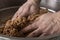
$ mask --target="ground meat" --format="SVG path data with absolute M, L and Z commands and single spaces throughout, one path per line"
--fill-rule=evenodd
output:
M 4 26 L 2 27 L 0 27 L 0 34 L 3 33 Z
M 36 18 L 41 15 L 48 12 L 48 10 L 45 10 L 41 9 L 39 13 L 34 14 L 30 15 L 27 17 L 23 17 L 19 19 L 17 17 L 17 19 L 13 21 L 9 20 L 6 22 L 5 26 L 0 28 L 0 33 L 5 35 L 17 37 L 21 37 L 21 32 L 19 32 L 20 30 L 28 25 L 33 23 Z

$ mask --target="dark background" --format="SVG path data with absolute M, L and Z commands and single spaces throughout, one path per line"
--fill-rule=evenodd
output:
M 18 6 L 19 4 L 19 6 L 23 4 L 23 3 L 27 1 L 25 0 L 0 0 L 0 10 L 2 8 L 14 6 Z
M 60 0 L 42 0 L 41 5 L 41 6 L 52 9 L 57 11 L 60 10 Z M 13 6 L 18 6 L 19 5 L 20 6 L 25 2 L 27 1 L 25 0 L 0 0 L 0 9 Z

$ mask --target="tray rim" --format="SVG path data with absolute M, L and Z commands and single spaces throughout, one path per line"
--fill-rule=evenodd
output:
M 7 40 L 7 39 L 11 40 L 11 38 L 13 39 L 17 39 L 15 38 L 20 39 L 18 38 L 22 39 L 19 37 L 11 37 L 4 35 L 0 34 L 0 38 L 3 38 Z M 18 8 L 20 6 L 11 6 L 13 7 L 9 7 L 0 9 L 0 12 L 11 8 Z M 43 39 L 54 37 L 54 36 L 45 37 L 47 36 L 44 37 L 46 38 L 42 37 L 38 37 L 38 38 Z M 47 10 L 50 11 L 54 13 L 56 12 L 56 11 L 49 9 Z M 46 9 L 45 7 L 41 7 L 39 8 Z M 54 35 L 56 36 L 58 35 Z M 33 39 L 34 39 L 34 38 L 33 37 Z
M 1 11 L 12 8 L 19 8 L 21 6 L 13 6 L 9 7 L 0 9 L 0 11 Z M 50 9 L 47 10 L 50 11 L 54 13 L 57 11 Z M 41 7 L 39 8 L 46 9 L 45 7 Z

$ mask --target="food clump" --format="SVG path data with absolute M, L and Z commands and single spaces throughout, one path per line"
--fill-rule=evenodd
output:
M 0 28 L 0 33 L 5 35 L 17 37 L 21 37 L 21 33 L 20 30 L 25 27 L 28 26 L 28 25 L 33 23 L 36 18 L 45 13 L 46 13 L 50 12 L 46 9 L 41 9 L 39 13 L 34 14 L 30 15 L 27 17 L 23 17 L 18 19 L 17 17 L 14 21 L 8 20 L 5 25 L 5 26 Z

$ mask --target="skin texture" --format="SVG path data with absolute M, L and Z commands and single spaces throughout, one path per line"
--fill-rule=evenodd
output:
M 45 9 L 40 9 L 40 13 L 33 14 L 28 16 L 27 18 L 26 17 L 22 17 L 22 18 L 17 18 L 14 21 L 9 20 L 6 23 L 3 29 L 3 27 L 2 28 L 0 28 L 0 33 L 3 33 L 4 35 L 8 35 L 8 36 L 14 36 L 14 37 L 23 37 L 26 36 L 25 34 L 22 33 L 21 32 L 20 30 L 38 20 L 35 20 L 38 17 L 46 13 L 48 13 L 48 10 Z M 23 34 L 23 35 L 20 34 Z M 23 36 L 23 35 L 25 35 Z M 28 33 L 27 33 L 28 34 Z
M 23 35 L 24 34 L 28 36 L 26 37 L 35 37 L 42 36 L 46 36 L 54 34 L 60 33 L 60 12 L 58 12 L 56 13 L 53 14 L 51 13 L 44 14 L 37 18 L 33 24 L 31 24 L 28 26 L 24 28 L 20 31 L 22 34 Z M 18 18 L 29 15 L 33 13 L 38 13 L 40 9 L 39 7 L 41 6 L 39 6 L 40 0 L 29 0 L 24 4 L 23 4 L 15 14 L 12 19 L 13 22 L 16 18 Z M 28 33 L 28 34 L 27 35 L 27 33 Z
M 17 18 L 19 18 L 25 16 L 32 14 L 38 13 L 40 9 L 40 1 L 42 0 L 27 0 L 27 2 L 22 5 L 15 14 L 12 19 L 12 21 L 16 19 Z
M 26 16 L 37 13 L 40 11 L 40 7 L 39 3 L 40 5 L 40 0 L 27 0 L 27 2 L 20 7 L 13 17 L 12 20 L 8 20 L 5 25 L 2 33 L 5 35 L 13 36 L 20 37 L 22 33 L 19 31 L 23 28 L 25 27 L 23 26 L 26 26 L 26 22 L 27 24 L 26 20 L 27 22 L 26 18 L 23 18 Z M 20 35 L 20 33 L 21 33 L 21 34 Z M 23 25 L 23 24 L 24 24 L 24 25 Z
M 22 33 L 27 34 L 28 32 L 30 33 L 26 36 L 29 37 L 33 37 L 46 36 L 55 34 L 59 34 L 60 32 L 60 12 L 56 12 L 58 13 L 50 13 L 44 14 L 37 18 L 34 23 L 28 26 L 21 30 Z

